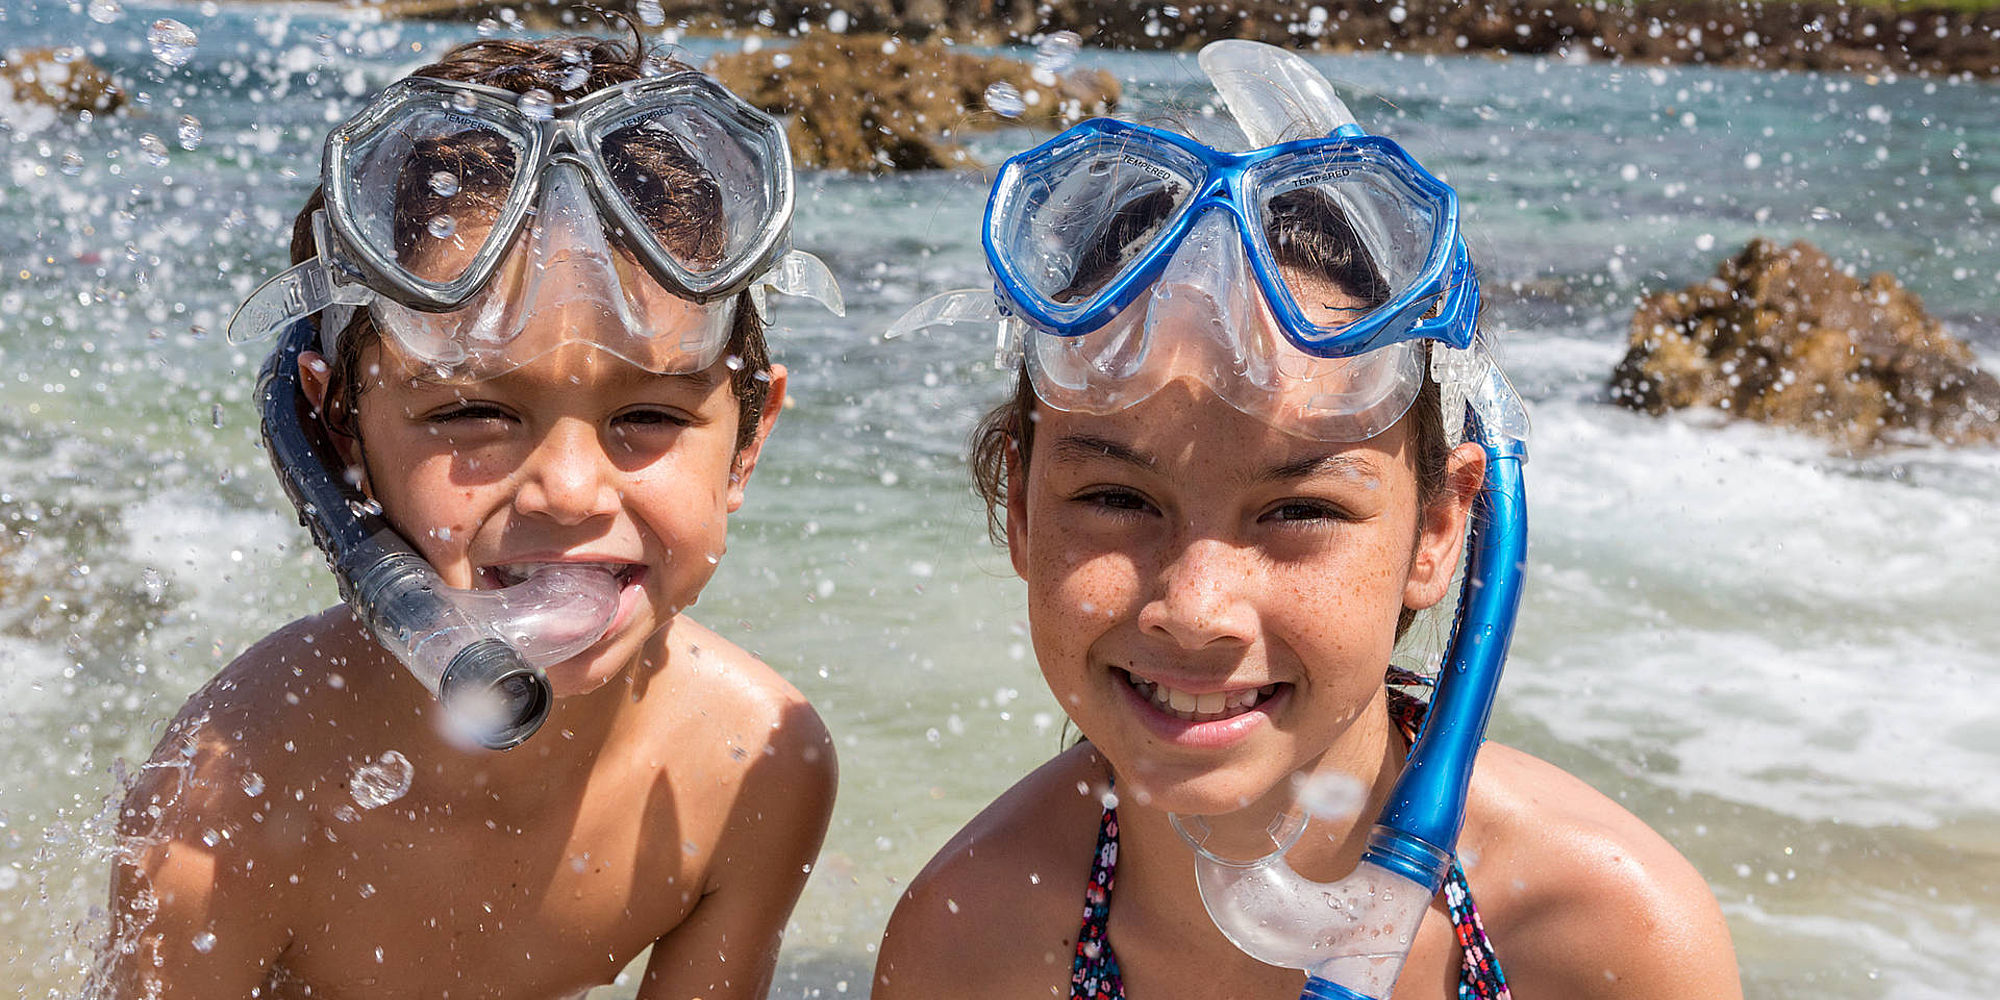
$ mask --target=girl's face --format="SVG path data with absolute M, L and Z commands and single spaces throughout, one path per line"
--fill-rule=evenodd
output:
M 628 364 L 586 343 L 571 343 L 498 377 L 476 381 L 436 382 L 385 342 L 361 359 L 365 380 L 358 398 L 359 451 L 349 448 L 345 457 L 366 473 L 365 487 L 393 524 L 455 588 L 497 589 L 523 580 L 537 562 L 587 562 L 613 566 L 622 584 L 619 606 L 606 637 L 583 653 L 546 671 L 557 697 L 593 691 L 642 654 L 649 639 L 698 596 L 724 549 L 727 516 L 743 503 L 743 488 L 783 400 L 784 370 L 773 366 L 771 391 L 755 440 L 737 451 L 738 404 L 723 362 L 695 374 L 657 375 Z M 325 384 L 308 363 L 306 377 L 317 398 Z
M 1448 495 L 1420 512 L 1406 421 L 1370 441 L 1342 445 L 1290 437 L 1189 382 L 1182 381 L 1113 416 L 1095 416 L 1038 408 L 1032 460 L 1008 490 L 1008 534 L 1014 566 L 1028 584 L 1031 631 L 1044 675 L 1061 704 L 1129 788 L 1158 808 L 1199 815 L 1230 812 L 1279 790 L 1288 774 L 1321 763 L 1340 768 L 1343 744 L 1350 770 L 1380 762 L 1381 748 L 1341 742 L 1357 718 L 1379 698 L 1401 609 L 1427 607 L 1443 598 L 1456 562 L 1466 507 L 1481 472 L 1478 448 L 1470 445 L 1453 454 Z

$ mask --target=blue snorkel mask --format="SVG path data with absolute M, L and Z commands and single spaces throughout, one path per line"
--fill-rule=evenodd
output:
M 1196 378 L 1233 406 L 1289 432 L 1321 440 L 1359 442 L 1392 427 L 1417 397 L 1426 373 L 1439 384 L 1445 427 L 1454 440 L 1476 441 L 1486 452 L 1485 480 L 1472 508 L 1463 589 L 1427 719 L 1353 874 L 1331 885 L 1304 879 L 1285 860 L 1311 818 L 1304 804 L 1278 817 L 1250 849 L 1223 850 L 1207 817 L 1176 815 L 1173 822 L 1195 850 L 1197 879 L 1208 914 L 1233 943 L 1260 962 L 1307 971 L 1306 998 L 1387 998 L 1421 922 L 1453 863 L 1473 765 L 1488 720 L 1520 599 L 1527 538 L 1523 481 L 1527 420 L 1519 399 L 1475 333 L 1479 287 L 1458 227 L 1457 196 L 1393 142 L 1362 131 L 1323 77 L 1297 56 L 1259 42 L 1225 41 L 1204 47 L 1199 60 L 1253 149 L 1228 153 L 1158 129 L 1102 120 L 1086 122 L 1005 164 L 989 200 L 983 237 L 994 288 L 944 293 L 916 306 L 888 332 L 892 337 L 935 325 L 980 322 L 997 328 L 1002 370 L 1023 366 L 1041 404 L 1079 412 L 1116 413 L 1180 378 Z

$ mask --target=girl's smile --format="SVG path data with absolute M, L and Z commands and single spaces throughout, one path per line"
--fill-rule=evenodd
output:
M 1071 717 L 1124 781 L 1171 811 L 1214 814 L 1289 788 L 1288 775 L 1325 766 L 1363 775 L 1380 766 L 1382 680 L 1403 609 L 1433 604 L 1444 595 L 1458 551 L 1453 519 L 1420 515 L 1415 474 L 1401 426 L 1363 443 L 1332 443 L 1291 436 L 1241 412 L 1195 383 L 1182 381 L 1117 414 L 1085 416 L 1044 407 L 1038 411 L 1033 454 L 1008 492 L 1008 535 L 1015 566 L 1027 582 L 1033 638 L 1046 678 Z

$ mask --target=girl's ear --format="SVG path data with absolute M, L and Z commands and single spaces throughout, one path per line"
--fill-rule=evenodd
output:
M 1009 439 L 1005 463 L 1006 539 L 1011 561 L 1016 573 L 1025 580 L 1027 576 L 1028 552 L 1026 477 L 1021 458 L 1018 437 Z
M 1445 597 L 1458 563 L 1472 504 L 1483 482 L 1485 467 L 1485 451 L 1476 444 L 1465 442 L 1448 454 L 1444 491 L 1420 512 L 1418 536 L 1402 603 L 1408 608 L 1419 610 L 1433 606 Z
M 302 351 L 298 358 L 300 384 L 315 413 L 325 420 L 329 403 L 328 396 L 332 372 L 329 361 L 315 351 Z M 357 440 L 345 434 L 335 432 L 329 434 L 342 462 L 349 467 L 362 469 L 364 481 L 359 485 L 365 493 L 369 491 L 365 478 L 365 467 Z M 339 405 L 338 399 L 330 405 Z
M 727 512 L 733 513 L 740 509 L 745 499 L 745 486 L 761 454 L 761 450 L 773 428 L 784 405 L 788 371 L 783 365 L 772 363 L 768 372 L 769 378 L 768 391 L 758 418 L 758 427 L 752 440 L 740 450 L 732 460 L 727 498 Z

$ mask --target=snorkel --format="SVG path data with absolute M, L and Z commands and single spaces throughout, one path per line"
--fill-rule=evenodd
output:
M 1262 962 L 1308 972 L 1303 998 L 1334 1000 L 1389 997 L 1421 920 L 1453 864 L 1474 762 L 1491 712 L 1521 595 L 1526 543 L 1526 512 L 1522 472 L 1527 424 L 1520 401 L 1500 371 L 1480 349 L 1461 350 L 1433 342 L 1430 371 L 1443 389 L 1447 428 L 1460 428 L 1486 452 L 1485 479 L 1472 505 L 1464 579 L 1454 626 L 1425 722 L 1385 806 L 1377 817 L 1356 871 L 1333 883 L 1314 882 L 1293 871 L 1285 856 L 1306 832 L 1307 814 L 1295 808 L 1270 825 L 1270 851 L 1256 857 L 1225 856 L 1207 846 L 1212 829 L 1204 817 L 1174 816 L 1174 823 L 1196 852 L 1196 876 L 1205 907 L 1217 926 L 1239 949 Z M 1268 46 L 1233 41 L 1210 44 L 1198 59 L 1253 146 L 1271 145 L 1304 128 L 1324 136 L 1354 120 L 1323 77 L 1296 55 Z
M 280 482 L 335 574 L 340 594 L 368 630 L 445 707 L 453 729 L 487 749 L 508 749 L 528 739 L 545 720 L 554 699 L 543 667 L 574 657 L 602 637 L 617 609 L 620 591 L 614 575 L 598 567 L 545 567 L 526 581 L 499 591 L 450 588 L 353 483 L 305 394 L 297 371 L 301 352 L 320 346 L 313 320 L 301 319 L 285 330 L 258 377 L 262 438 Z

